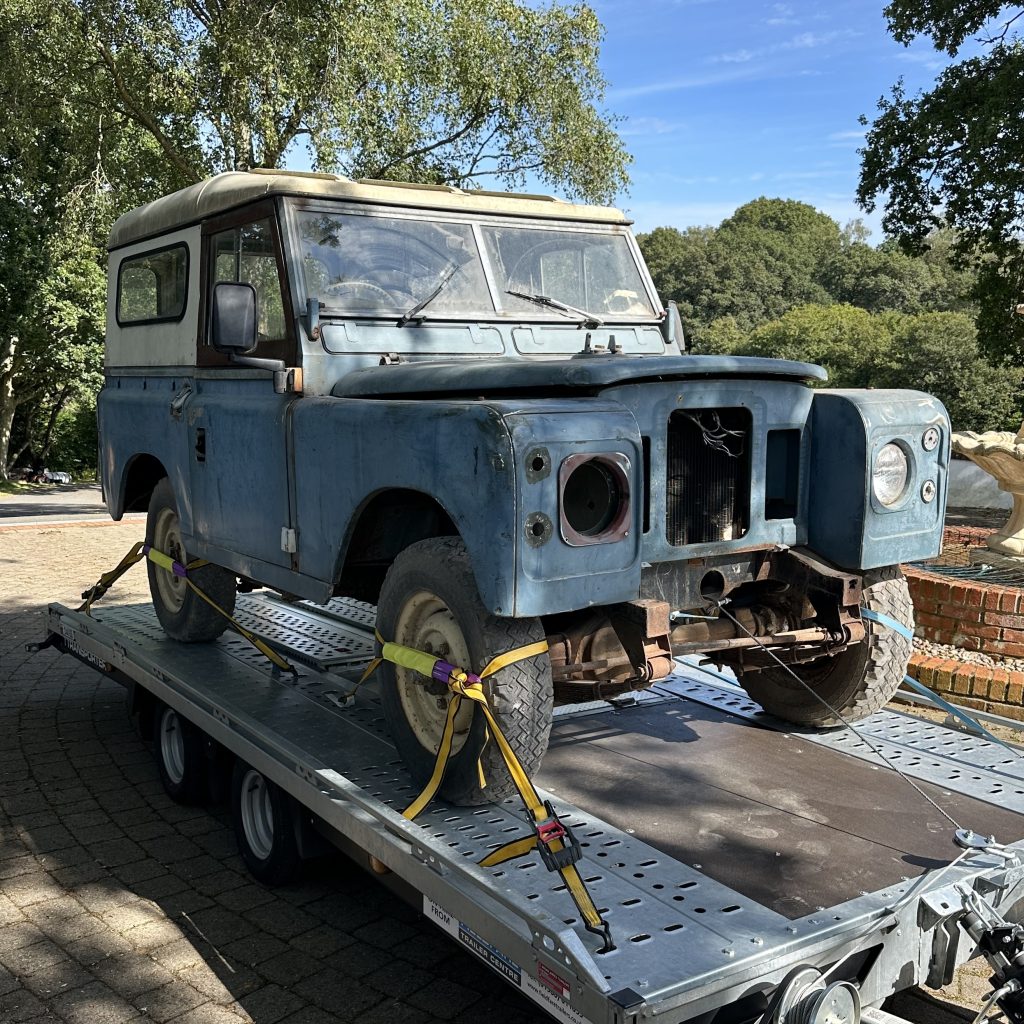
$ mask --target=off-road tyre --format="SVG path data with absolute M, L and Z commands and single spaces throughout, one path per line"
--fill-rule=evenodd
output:
M 884 625 L 865 619 L 865 639 L 837 655 L 791 667 L 830 707 L 824 705 L 780 667 L 740 674 L 740 682 L 751 698 L 770 714 L 797 725 L 830 729 L 843 724 L 835 710 L 848 722 L 859 720 L 881 709 L 893 696 L 904 679 L 912 650 L 912 641 Z M 863 580 L 862 606 L 892 618 L 914 630 L 913 607 L 905 578 L 898 567 L 893 566 L 867 571 Z
M 214 641 L 228 627 L 228 621 L 191 589 L 188 585 L 147 559 L 149 584 L 156 615 L 165 633 L 173 639 L 186 643 Z M 190 558 L 182 543 L 176 500 L 169 479 L 165 477 L 155 487 L 149 503 L 146 528 L 146 542 L 183 564 Z M 216 565 L 207 565 L 190 572 L 190 578 L 221 608 L 230 615 L 234 609 L 236 593 L 236 576 L 228 570 Z
M 462 636 L 470 664 L 459 666 L 478 673 L 495 656 L 544 639 L 545 633 L 539 618 L 501 618 L 488 613 L 480 600 L 470 560 L 463 542 L 456 538 L 434 538 L 415 543 L 400 553 L 387 573 L 379 598 L 377 628 L 383 638 L 415 647 L 414 635 L 435 636 L 427 624 L 418 632 L 411 610 L 425 600 L 439 620 L 450 619 Z M 532 776 L 538 769 L 548 746 L 553 712 L 553 686 L 548 654 L 540 654 L 503 668 L 483 682 L 489 704 L 503 732 L 527 773 Z M 464 700 L 460 716 L 472 717 L 460 733 L 460 747 L 450 757 L 438 795 L 455 805 L 472 806 L 501 801 L 516 792 L 496 743 L 488 738 L 484 716 L 476 705 Z M 430 681 L 384 661 L 378 670 L 386 722 L 416 787 L 423 787 L 432 773 L 449 695 L 435 685 L 436 729 L 429 749 L 420 739 L 408 709 L 416 694 L 412 687 L 429 685 Z M 425 736 L 432 722 L 426 717 L 418 728 Z M 480 787 L 480 767 L 487 785 Z
M 152 724 L 158 770 L 164 790 L 173 801 L 184 805 L 203 803 L 207 795 L 208 771 L 204 748 L 204 733 L 168 705 L 158 701 L 154 703 Z
M 286 884 L 298 876 L 302 867 L 297 838 L 296 805 L 290 796 L 273 782 L 239 758 L 233 766 L 230 803 L 237 844 L 241 856 L 251 874 L 259 881 L 271 887 Z

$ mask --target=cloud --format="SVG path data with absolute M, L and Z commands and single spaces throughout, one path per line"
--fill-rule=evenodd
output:
M 624 137 L 645 137 L 665 135 L 675 133 L 684 127 L 683 123 L 667 121 L 661 118 L 648 116 L 640 116 L 636 117 L 628 117 L 624 125 L 619 129 L 618 134 Z
M 795 8 L 791 4 L 785 3 L 775 3 L 771 5 L 771 16 L 765 19 L 765 24 L 772 26 L 792 25 L 799 24 L 799 20 L 796 16 Z
M 709 63 L 745 63 L 755 59 L 766 57 L 782 52 L 813 50 L 837 41 L 857 37 L 860 33 L 850 28 L 819 33 L 811 31 L 802 32 L 786 40 L 753 50 L 745 48 L 716 55 L 709 58 Z
M 609 100 L 622 100 L 669 92 L 703 88 L 751 78 L 761 72 L 762 68 L 742 68 L 738 67 L 716 72 L 709 72 L 704 74 L 680 77 L 632 86 L 609 88 L 607 95 Z

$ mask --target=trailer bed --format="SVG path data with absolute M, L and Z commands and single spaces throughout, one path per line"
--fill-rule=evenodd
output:
M 338 598 L 323 608 L 256 593 L 239 598 L 237 617 L 300 666 L 298 679 L 272 672 L 261 655 L 234 634 L 208 645 L 182 645 L 166 639 L 149 605 L 95 608 L 92 618 L 51 605 L 48 627 L 59 646 L 128 683 L 143 686 L 289 792 L 352 848 L 386 868 L 419 900 L 426 915 L 561 1021 L 625 1022 L 654 1017 L 671 1024 L 747 1001 L 755 1017 L 767 992 L 796 964 L 829 965 L 846 956 L 866 1004 L 945 971 L 972 954 L 971 943 L 937 932 L 954 880 L 981 887 L 1006 908 L 1024 893 L 1024 870 L 990 854 L 977 853 L 948 871 L 939 871 L 960 851 L 951 843 L 954 826 L 849 731 L 800 734 L 768 718 L 734 686 L 682 671 L 635 701 L 563 709 L 557 716 L 549 752 L 537 780 L 584 846 L 581 872 L 611 926 L 617 949 L 602 956 L 598 940 L 583 929 L 560 880 L 531 855 L 487 870 L 477 864 L 491 849 L 529 831 L 518 801 L 480 808 L 454 808 L 435 801 L 414 824 L 399 813 L 417 795 L 390 741 L 372 684 L 347 697 L 373 650 L 373 608 Z M 882 711 L 859 727 L 958 823 L 1012 845 L 1024 838 L 1024 762 L 1000 747 L 896 712 Z M 922 925 L 922 900 L 935 910 Z M 935 965 L 940 939 L 946 962 Z

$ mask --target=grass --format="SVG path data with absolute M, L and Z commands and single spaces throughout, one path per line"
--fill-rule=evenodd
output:
M 22 494 L 30 491 L 31 487 L 24 483 L 17 481 L 0 481 L 0 495 Z

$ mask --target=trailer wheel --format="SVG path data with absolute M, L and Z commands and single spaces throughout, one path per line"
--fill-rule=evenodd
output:
M 538 618 L 500 618 L 489 613 L 480 600 L 468 553 L 461 539 L 432 538 L 411 545 L 398 555 L 386 576 L 378 602 L 378 630 L 385 639 L 436 655 L 463 668 L 479 671 L 495 656 L 544 639 L 544 629 Z M 417 786 L 423 786 L 431 776 L 451 696 L 445 684 L 426 679 L 410 670 L 385 662 L 380 669 L 383 711 L 396 746 Z M 493 713 L 528 775 L 537 771 L 548 745 L 553 710 L 553 690 L 549 656 L 543 654 L 512 664 L 489 677 L 483 684 Z M 452 803 L 470 806 L 500 801 L 516 793 L 496 744 L 488 736 L 484 718 L 473 703 L 464 700 L 456 718 L 454 742 L 439 795 Z
M 156 615 L 165 633 L 173 639 L 184 642 L 201 642 L 215 640 L 229 624 L 226 619 L 188 587 L 187 582 L 147 560 L 149 584 Z M 149 504 L 146 528 L 146 542 L 184 565 L 189 557 L 184 547 L 175 497 L 169 479 L 165 477 L 156 485 Z M 212 564 L 191 571 L 190 576 L 201 589 L 228 614 L 233 613 L 236 591 L 236 577 L 228 570 Z
M 865 639 L 837 655 L 793 667 L 793 671 L 848 722 L 861 719 L 881 709 L 893 696 L 904 679 L 912 650 L 912 641 L 885 626 L 864 619 Z M 772 715 L 798 725 L 828 728 L 843 725 L 841 719 L 780 668 L 740 674 L 740 682 L 750 696 Z M 869 571 L 864 576 L 862 606 L 886 615 L 914 629 L 913 607 L 905 578 L 898 567 L 892 566 Z
M 268 885 L 282 885 L 294 879 L 301 867 L 296 836 L 296 821 L 291 798 L 273 782 L 240 760 L 236 760 L 232 775 L 232 814 L 239 851 L 249 870 L 257 880 Z
M 167 705 L 157 701 L 153 716 L 153 730 L 159 774 L 165 791 L 176 803 L 193 804 L 202 802 L 206 795 L 207 772 L 203 746 L 203 735 L 198 728 Z

